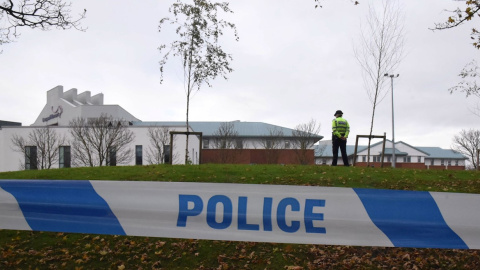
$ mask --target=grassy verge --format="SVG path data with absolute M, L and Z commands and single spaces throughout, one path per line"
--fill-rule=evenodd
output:
M 0 173 L 0 179 L 46 179 L 115 180 L 148 181 L 202 182 L 225 183 L 264 184 L 289 185 L 306 185 L 373 188 L 449 192 L 480 193 L 480 173 L 476 171 L 419 170 L 408 169 L 370 168 L 318 166 L 268 165 L 216 165 L 182 166 L 158 165 L 154 166 L 129 166 L 61 169 L 24 171 Z
M 414 249 L 396 248 L 306 245 L 172 239 L 37 232 L 0 230 L 0 269 L 321 269 L 325 268 L 330 269 L 419 269 L 480 269 L 480 252 L 475 250 Z M 157 165 L 152 166 L 83 168 L 62 169 L 0 173 L 0 179 L 53 179 L 167 181 L 297 185 L 307 185 L 415 190 L 480 193 L 480 173 L 471 171 L 411 170 L 396 169 L 306 166 L 250 165 L 222 165 L 176 166 Z

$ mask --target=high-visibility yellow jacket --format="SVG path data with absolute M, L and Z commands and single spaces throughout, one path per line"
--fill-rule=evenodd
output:
M 338 137 L 339 138 L 343 137 L 347 138 L 349 134 L 350 128 L 347 120 L 341 117 L 336 117 L 338 118 L 333 119 L 332 124 L 332 131 L 333 135 Z

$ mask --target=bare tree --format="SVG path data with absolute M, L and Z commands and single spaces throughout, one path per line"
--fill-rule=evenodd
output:
M 238 140 L 238 132 L 235 128 L 235 126 L 233 122 L 222 122 L 216 131 L 213 132 L 214 140 L 213 138 L 214 147 L 218 149 L 232 149 L 243 148 L 239 144 L 237 140 Z
M 214 148 L 219 149 L 234 149 L 238 150 L 243 149 L 243 140 L 240 139 L 238 135 L 239 134 L 235 127 L 234 122 L 223 122 L 216 131 L 213 132 L 213 142 Z M 233 163 L 236 161 L 238 152 L 230 151 L 219 151 L 219 158 L 221 163 Z
M 72 28 L 83 31 L 86 30 L 80 26 L 80 21 L 86 17 L 86 9 L 75 18 L 72 17 L 70 9 L 72 5 L 61 0 L 10 0 L 0 3 L 0 45 L 11 42 L 12 40 L 20 35 L 18 28 L 25 27 L 35 29 L 48 30 L 52 28 L 63 29 L 63 30 Z
M 282 129 L 278 127 L 268 128 L 268 135 L 260 141 L 262 147 L 265 149 L 281 149 L 285 148 L 284 139 L 284 133 Z
M 317 157 L 324 157 L 325 151 L 327 147 L 327 144 L 323 143 L 324 144 L 319 144 L 315 149 L 314 156 Z M 323 165 L 323 162 L 322 163 Z
M 292 131 L 292 144 L 294 147 L 297 158 L 300 164 L 309 164 L 310 158 L 308 154 L 308 150 L 313 149 L 315 143 L 319 140 L 318 135 L 320 131 L 320 124 L 317 125 L 316 121 L 313 119 L 306 123 L 300 124 L 295 127 L 294 131 Z
M 281 153 L 277 150 L 285 149 L 285 139 L 283 130 L 277 126 L 268 129 L 269 135 L 264 138 L 260 141 L 261 146 L 265 149 L 267 163 L 274 164 L 278 163 L 279 158 Z
M 42 169 L 49 169 L 58 162 L 59 156 L 59 147 L 66 144 L 66 140 L 65 136 L 59 134 L 54 130 L 47 126 L 48 127 L 37 128 L 29 133 L 27 138 L 14 134 L 11 139 L 14 151 L 21 153 L 28 159 L 31 159 L 30 153 L 27 149 L 28 146 L 32 146 L 36 147 L 36 160 L 37 168 Z M 25 158 L 21 162 L 21 167 L 25 169 Z
M 455 135 L 453 139 L 452 149 L 468 157 L 470 161 L 475 169 L 477 168 L 476 159 L 477 152 L 480 147 L 480 130 L 475 130 L 471 129 L 469 130 L 462 130 L 459 135 Z
M 170 143 L 170 129 L 167 127 L 153 127 L 148 129 L 148 134 L 150 145 L 147 150 L 146 160 L 150 164 L 165 164 L 165 155 L 169 155 L 169 151 L 168 147 Z M 177 155 L 172 156 L 174 157 L 170 157 L 171 160 L 177 160 Z M 175 143 L 175 137 L 174 140 Z
M 132 131 L 128 130 L 126 125 L 123 121 L 113 119 L 113 117 L 102 114 L 100 117 L 87 119 L 80 117 L 73 119 L 70 123 L 70 133 L 73 137 L 72 148 L 72 162 L 78 166 L 90 166 L 90 167 L 107 165 L 124 164 L 128 163 L 133 157 L 133 152 L 129 145 L 135 137 Z M 110 164 L 113 159 L 115 164 Z
M 193 4 L 188 4 L 178 0 L 169 8 L 169 12 L 173 13 L 176 19 L 164 18 L 160 21 L 159 31 L 161 31 L 163 25 L 168 22 L 176 26 L 176 32 L 180 39 L 171 43 L 168 49 L 166 45 L 161 45 L 159 49 L 163 56 L 160 62 L 161 82 L 163 79 L 163 71 L 170 54 L 181 59 L 184 70 L 184 86 L 187 98 L 186 113 L 186 123 L 188 129 L 189 123 L 189 107 L 191 95 L 195 91 L 199 91 L 203 84 L 211 85 L 210 81 L 220 76 L 227 80 L 226 74 L 234 70 L 230 67 L 231 55 L 226 53 L 219 44 L 219 37 L 223 35 L 223 28 L 232 28 L 237 41 L 238 37 L 235 25 L 218 17 L 218 12 L 222 11 L 226 13 L 233 13 L 227 2 L 217 3 L 213 3 L 207 0 L 193 0 Z M 187 132 L 186 141 L 185 164 L 189 164 L 189 136 Z
M 390 0 L 384 0 L 381 11 L 377 12 L 373 6 L 369 6 L 369 13 L 366 19 L 366 26 L 362 29 L 360 38 L 358 44 L 354 46 L 354 53 L 357 60 L 361 67 L 363 76 L 365 90 L 366 90 L 372 104 L 372 115 L 369 136 L 372 136 L 376 107 L 385 97 L 389 89 L 385 87 L 385 82 L 387 78 L 383 75 L 390 73 L 396 69 L 404 56 L 404 48 L 405 36 L 403 22 L 403 16 L 398 6 L 398 2 Z M 367 162 L 369 161 L 370 153 L 371 138 L 369 138 L 368 145 Z

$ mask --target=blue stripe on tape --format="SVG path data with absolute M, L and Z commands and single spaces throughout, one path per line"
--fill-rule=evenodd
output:
M 16 199 L 26 219 L 32 230 L 66 232 L 107 234 L 126 235 L 118 220 L 104 199 L 97 194 L 89 181 L 21 180 L 1 180 L 0 187 L 13 195 Z
M 460 237 L 446 224 L 436 203 L 429 192 L 412 191 L 388 190 L 368 189 L 362 189 L 354 188 L 355 191 L 365 207 L 368 214 L 377 227 L 384 232 L 396 247 L 448 248 L 468 249 L 468 247 Z

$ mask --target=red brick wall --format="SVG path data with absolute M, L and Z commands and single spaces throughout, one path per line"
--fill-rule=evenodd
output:
M 429 169 L 445 170 L 447 168 L 449 170 L 465 170 L 465 167 L 463 166 L 447 166 L 447 167 L 444 165 L 438 165 L 434 166 L 430 165 L 429 167 L 428 165 Z
M 299 150 L 291 149 L 280 149 L 276 150 L 258 149 L 201 149 L 201 164 L 210 163 L 244 164 L 300 164 L 299 159 Z M 305 157 L 307 164 L 312 165 L 314 164 L 314 150 L 306 150 Z

